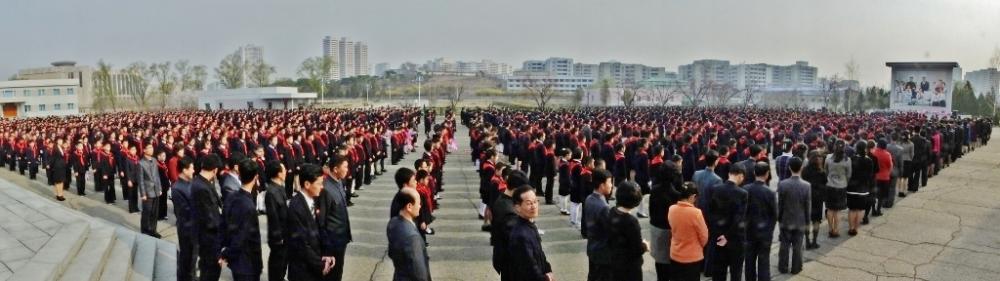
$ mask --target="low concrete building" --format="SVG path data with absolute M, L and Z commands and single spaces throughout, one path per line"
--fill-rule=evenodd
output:
M 294 109 L 306 106 L 312 104 L 317 97 L 317 93 L 299 93 L 297 88 L 293 87 L 267 87 L 261 88 L 223 89 L 202 92 L 198 94 L 198 107 L 205 110 L 223 110 L 246 109 Z
M 17 80 L 0 82 L 0 104 L 4 118 L 31 117 L 60 116 L 79 114 L 80 94 L 82 88 L 79 79 L 38 79 L 36 80 Z

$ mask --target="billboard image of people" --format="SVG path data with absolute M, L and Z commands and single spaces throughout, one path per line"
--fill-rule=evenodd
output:
M 890 108 L 895 110 L 912 111 L 917 111 L 934 114 L 950 114 L 952 105 L 952 91 L 953 87 L 952 74 L 953 69 L 957 67 L 957 63 L 887 63 L 887 66 L 892 67 L 891 82 Z

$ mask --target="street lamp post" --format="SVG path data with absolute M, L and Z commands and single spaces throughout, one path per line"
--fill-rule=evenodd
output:
M 422 75 L 421 77 L 418 73 L 417 79 L 418 85 L 418 97 L 417 102 L 418 104 L 421 103 L 421 89 Z
M 369 91 L 371 86 L 370 84 L 366 84 L 365 86 L 366 100 L 366 105 L 370 105 L 369 98 Z

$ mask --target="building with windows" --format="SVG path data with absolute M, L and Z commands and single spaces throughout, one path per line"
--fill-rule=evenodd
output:
M 249 78 L 255 66 L 264 62 L 263 58 L 262 47 L 250 44 L 239 47 L 238 52 L 242 61 L 244 70 L 243 71 L 243 85 L 250 88 L 259 87 L 262 85 L 256 85 Z
M 368 47 L 366 43 L 359 41 L 355 42 L 346 37 L 337 38 L 330 36 L 326 36 L 323 40 L 323 55 L 332 58 L 334 65 L 331 70 L 331 76 L 327 79 L 337 80 L 357 76 L 370 75 L 368 60 Z
M 420 69 L 425 72 L 441 75 L 466 76 L 473 76 L 481 74 L 496 77 L 504 77 L 512 74 L 511 68 L 508 64 L 495 62 L 491 60 L 484 59 L 479 61 L 452 61 L 445 58 L 436 58 L 425 63 Z
M 976 96 L 978 96 L 990 93 L 996 93 L 1000 92 L 1000 72 L 995 68 L 988 68 L 969 72 L 966 72 L 964 79 L 970 83 Z
M 659 77 L 663 77 L 668 74 L 663 67 L 653 67 L 640 64 L 632 64 L 613 61 L 602 62 L 598 64 L 574 63 L 574 59 L 553 57 L 545 60 L 530 60 L 523 63 L 520 72 L 538 74 L 545 76 L 561 77 L 555 80 L 586 81 L 599 81 L 605 79 L 611 80 L 616 87 L 632 87 L 644 80 Z M 521 76 L 513 79 L 524 80 L 523 76 L 516 73 L 513 76 Z
M 48 67 L 21 69 L 16 76 L 16 80 L 40 80 L 69 79 L 76 80 L 80 88 L 74 93 L 77 100 L 74 102 L 76 110 L 82 113 L 91 112 L 94 102 L 95 88 L 106 87 L 101 80 L 95 78 L 97 70 L 89 66 L 78 65 L 71 61 L 59 61 L 53 63 Z M 132 97 L 142 91 L 148 91 L 148 86 L 142 84 L 137 74 L 118 71 L 112 71 L 109 76 L 107 88 L 115 94 L 119 105 L 134 104 Z
M 809 65 L 807 61 L 799 61 L 791 65 L 774 65 L 761 63 L 753 64 L 731 64 L 727 60 L 697 60 L 690 64 L 678 66 L 678 72 L 680 80 L 693 81 L 698 85 L 706 80 L 718 83 L 732 85 L 738 89 L 754 88 L 758 89 L 771 88 L 812 88 L 817 86 L 818 72 L 817 68 Z
M 264 87 L 262 88 L 224 89 L 215 90 L 211 90 L 198 93 L 198 108 L 206 110 L 230 110 L 253 109 L 295 109 L 310 105 L 317 99 L 317 93 L 299 93 L 297 87 Z
M 575 91 L 579 88 L 585 89 L 590 87 L 594 84 L 595 79 L 591 77 L 573 76 L 564 76 L 556 75 L 550 72 L 541 72 L 515 71 L 514 74 L 506 78 L 504 85 L 507 90 L 513 92 L 525 91 L 534 88 L 539 88 L 550 87 L 557 92 L 566 93 L 571 93 Z
M 16 80 L 0 82 L 0 102 L 4 118 L 15 118 L 74 115 L 80 113 L 79 104 L 82 87 L 79 79 L 37 79 L 35 80 Z

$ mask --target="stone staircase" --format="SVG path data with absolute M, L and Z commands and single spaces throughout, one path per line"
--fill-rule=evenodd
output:
M 65 281 L 102 280 L 175 280 L 175 271 L 176 244 L 144 235 L 101 219 L 89 216 L 25 190 L 5 180 L 0 180 L 0 232 L 0 252 L 23 252 L 27 254 L 15 256 L 0 254 L 0 261 L 4 266 L 0 274 L 0 280 L 35 281 L 61 280 Z M 16 242 L 22 245 L 42 245 L 35 249 L 29 246 L 21 248 Z

